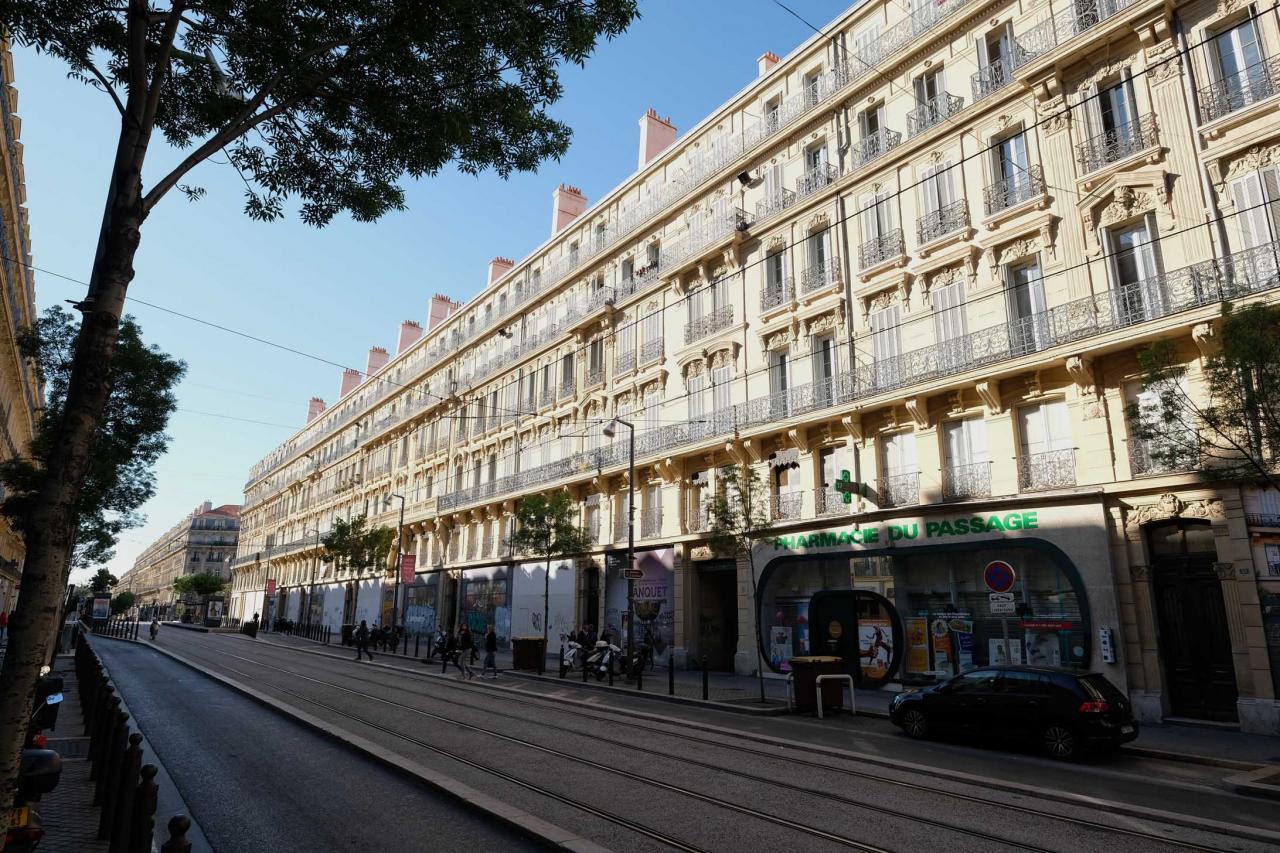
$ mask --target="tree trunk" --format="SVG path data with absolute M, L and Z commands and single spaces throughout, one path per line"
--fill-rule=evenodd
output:
M 141 189 L 141 169 L 147 142 L 138 125 L 123 119 L 89 290 L 81 309 L 84 317 L 77 341 L 62 423 L 45 425 L 56 431 L 41 482 L 23 525 L 26 551 L 19 596 L 0 677 L 0 821 L 0 833 L 6 832 L 22 747 L 40 667 L 49 659 L 59 608 L 66 587 L 77 522 L 76 507 L 100 422 L 111 391 L 109 375 L 127 288 L 134 275 L 133 264 L 144 216 Z
M 551 568 L 551 557 L 547 556 L 546 569 L 544 577 L 544 602 L 543 625 L 543 661 L 539 666 L 539 672 L 541 672 L 545 663 L 545 659 L 548 652 L 549 632 L 549 627 L 548 623 L 549 615 L 549 580 Z

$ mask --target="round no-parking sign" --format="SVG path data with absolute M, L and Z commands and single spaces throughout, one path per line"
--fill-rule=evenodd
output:
M 988 563 L 984 569 L 983 578 L 985 584 L 991 592 L 1004 593 L 1009 591 L 1013 588 L 1016 577 L 1015 571 L 1011 564 L 1002 560 L 995 560 Z

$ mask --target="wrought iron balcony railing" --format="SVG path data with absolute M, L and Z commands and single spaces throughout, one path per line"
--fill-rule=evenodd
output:
M 761 220 L 780 212 L 795 203 L 797 197 L 795 192 L 783 188 L 779 188 L 756 203 L 756 221 Z
M 733 324 L 733 305 L 725 305 L 686 324 L 685 331 L 685 343 L 689 344 L 729 327 Z
M 589 367 L 586 372 L 585 377 L 585 386 L 588 388 L 603 384 L 605 371 L 603 365 L 596 367 Z
M 1134 119 L 1127 123 L 1097 135 L 1077 145 L 1077 155 L 1082 173 L 1088 173 L 1157 145 L 1155 117 L 1149 114 Z
M 859 257 L 860 269 L 866 270 L 892 259 L 905 255 L 905 246 L 902 229 L 893 229 L 888 232 L 865 242 L 859 247 Z
M 1255 64 L 1236 74 L 1214 82 L 1200 89 L 1198 99 L 1206 121 L 1211 121 L 1242 109 L 1276 94 L 1280 77 L 1280 57 L 1273 57 Z
M 772 495 L 770 501 L 770 513 L 772 521 L 793 521 L 801 518 L 803 505 L 803 492 L 788 492 Z
M 964 99 L 944 92 L 929 100 L 922 102 L 908 113 L 907 120 L 908 136 L 912 137 L 932 127 L 945 121 L 963 108 Z
M 663 515 L 661 507 L 650 507 L 641 511 L 640 528 L 640 537 L 648 539 L 662 537 L 663 525 Z
M 1019 456 L 1019 486 L 1022 491 L 1034 491 L 1069 487 L 1076 485 L 1076 473 L 1074 449 L 1067 448 Z
M 539 397 L 539 407 L 547 407 L 555 403 L 556 396 L 554 387 L 546 387 L 541 390 Z
M 896 147 L 901 143 L 902 133 L 886 128 L 882 128 L 854 144 L 851 153 L 853 168 L 860 168 Z
M 971 82 L 973 102 L 976 103 L 1007 85 L 1013 79 L 1010 64 L 999 58 L 990 62 L 971 75 Z
M 878 484 L 879 500 L 878 505 L 882 507 L 896 507 L 917 504 L 920 500 L 919 472 L 909 472 L 893 475 L 888 475 L 880 478 Z
M 791 278 L 786 276 L 775 282 L 767 283 L 761 293 L 761 301 L 760 306 L 762 311 L 768 311 L 790 302 L 793 298 L 793 288 Z
M 967 205 L 965 199 L 959 199 L 926 214 L 917 220 L 917 245 L 925 245 L 947 235 L 968 227 L 970 223 Z
M 831 285 L 840 283 L 840 267 L 838 257 L 831 257 L 813 263 L 804 271 L 801 277 L 801 293 L 807 294 Z
M 855 508 L 854 497 L 833 489 L 827 488 L 814 489 L 815 517 L 826 517 L 852 514 Z
M 997 181 L 984 189 L 985 213 L 989 216 L 1037 197 L 1046 193 L 1041 166 L 1034 165 L 1024 170 L 1015 166 L 1016 171 L 1008 177 Z
M 646 365 L 662 358 L 663 352 L 663 339 L 660 337 L 647 340 L 642 343 L 640 353 L 640 364 Z
M 575 382 L 572 380 L 562 380 L 559 386 L 559 398 L 562 400 L 573 396 L 575 392 Z
M 969 464 L 949 466 L 943 470 L 943 499 L 949 501 L 991 497 L 991 462 L 984 461 Z
M 592 291 L 588 296 L 584 314 L 593 312 L 608 304 L 612 304 L 616 299 L 616 294 L 614 288 L 610 287 L 601 287 Z
M 797 179 L 795 194 L 797 198 L 803 198 L 828 186 L 836 181 L 839 175 L 839 171 L 834 164 L 824 164 L 810 170 L 803 176 Z
M 615 374 L 627 373 L 635 369 L 637 364 L 636 351 L 633 349 L 618 354 L 615 360 Z
M 699 503 L 688 506 L 686 521 L 688 532 L 703 532 L 709 529 L 711 512 L 709 501 L 704 500 Z
M 1199 458 L 1193 447 L 1171 446 L 1167 449 L 1161 449 L 1156 441 L 1130 437 L 1127 442 L 1132 476 L 1147 476 L 1188 471 L 1197 468 L 1200 462 Z M 1192 441 L 1194 437 L 1188 436 L 1188 441 Z

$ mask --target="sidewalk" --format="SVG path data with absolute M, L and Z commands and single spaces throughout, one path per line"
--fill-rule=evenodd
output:
M 64 700 L 59 708 L 57 726 L 48 736 L 48 746 L 61 754 L 63 759 L 62 770 L 58 786 L 34 805 L 46 832 L 38 849 L 52 853 L 105 853 L 108 849 L 108 842 L 96 840 L 100 810 L 92 804 L 95 783 L 89 780 L 88 737 L 84 736 L 79 692 L 72 653 L 57 656 L 52 672 L 64 678 Z

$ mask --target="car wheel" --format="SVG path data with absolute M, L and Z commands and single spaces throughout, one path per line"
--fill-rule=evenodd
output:
M 903 712 L 901 719 L 901 727 L 908 736 L 917 739 L 925 738 L 928 734 L 928 721 L 923 711 L 914 708 L 910 708 Z
M 1051 724 L 1043 730 L 1041 741 L 1045 751 L 1050 757 L 1060 760 L 1069 760 L 1078 756 L 1079 746 L 1077 735 L 1068 727 L 1060 724 Z

